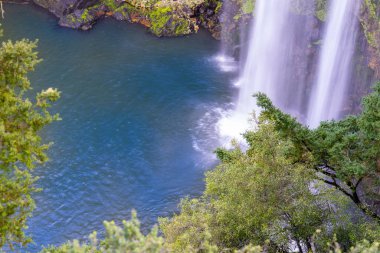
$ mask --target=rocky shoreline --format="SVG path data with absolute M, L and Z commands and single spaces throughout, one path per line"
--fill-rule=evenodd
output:
M 210 31 L 214 38 L 220 39 L 221 27 L 219 20 L 220 16 L 221 4 L 220 0 L 165 0 L 161 1 L 153 0 L 53 0 L 7 0 L 4 2 L 15 3 L 34 3 L 48 10 L 59 18 L 59 25 L 75 29 L 88 30 L 99 20 L 108 17 L 112 17 L 118 20 L 133 23 L 138 23 L 144 26 L 156 36 L 167 36 L 172 37 L 185 35 L 197 32 L 200 26 Z
M 252 19 L 252 13 L 254 9 L 254 1 L 250 0 L 5 0 L 5 2 L 22 3 L 34 3 L 48 10 L 59 18 L 59 25 L 66 27 L 84 30 L 89 30 L 98 20 L 109 17 L 122 21 L 141 24 L 153 34 L 160 37 L 165 36 L 170 37 L 181 36 L 196 33 L 201 27 L 207 29 L 215 39 L 223 39 L 233 47 L 240 47 L 242 43 L 241 28 L 247 25 Z M 375 79 L 380 79 L 380 5 L 377 0 L 363 0 L 362 6 L 359 18 L 364 38 L 366 59 L 364 60 L 369 68 L 373 70 Z M 311 28 L 320 30 L 326 16 L 327 0 L 317 0 L 316 6 L 312 5 L 295 6 L 294 11 L 297 15 L 314 15 L 319 26 Z M 223 10 L 223 5 L 228 6 L 228 11 Z

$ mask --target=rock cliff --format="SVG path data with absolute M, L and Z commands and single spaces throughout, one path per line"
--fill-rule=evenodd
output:
M 144 26 L 157 36 L 178 36 L 196 33 L 200 27 L 207 28 L 216 39 L 223 39 L 234 50 L 233 54 L 238 57 L 240 48 L 247 39 L 241 37 L 247 32 L 242 32 L 252 20 L 252 14 L 255 7 L 255 0 L 5 0 L 9 2 L 32 2 L 47 9 L 59 18 L 59 25 L 77 29 L 88 30 L 101 18 L 112 17 L 116 19 L 133 23 L 139 23 Z M 362 6 L 359 17 L 361 25 L 361 36 L 365 38 L 361 42 L 360 49 L 365 57 L 362 61 L 374 72 L 373 77 L 378 80 L 380 79 L 380 0 L 363 0 Z M 313 15 L 317 21 L 317 27 L 313 25 L 311 32 L 319 34 L 325 20 L 328 6 L 328 0 L 316 0 L 315 2 L 306 0 L 296 0 L 293 10 L 296 15 Z M 318 47 L 318 42 L 311 47 Z
M 189 34 L 197 32 L 200 26 L 209 30 L 215 38 L 219 39 L 221 29 L 219 19 L 221 2 L 218 0 L 9 0 L 6 2 L 33 2 L 42 7 L 47 9 L 59 18 L 59 23 L 61 26 L 85 30 L 91 29 L 94 24 L 100 19 L 107 17 L 112 17 L 121 20 L 133 23 L 139 23 L 148 28 L 154 34 L 158 36 L 177 36 Z

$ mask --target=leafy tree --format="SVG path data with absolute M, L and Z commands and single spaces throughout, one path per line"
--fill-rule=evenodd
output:
M 132 211 L 132 218 L 128 221 L 123 221 L 123 227 L 118 226 L 113 222 L 104 222 L 105 230 L 104 239 L 100 240 L 97 239 L 97 233 L 95 232 L 90 235 L 87 243 L 81 243 L 77 240 L 70 242 L 58 247 L 52 246 L 43 249 L 40 253 L 154 253 L 183 252 L 191 253 L 200 252 L 204 252 L 213 253 L 220 252 L 217 247 L 209 245 L 201 249 L 193 249 L 189 248 L 184 251 L 173 251 L 164 245 L 164 238 L 158 235 L 158 226 L 154 227 L 148 235 L 143 235 L 140 229 L 140 224 L 135 211 Z M 238 253 L 258 253 L 262 252 L 262 248 L 258 246 L 247 245 L 241 249 L 233 252 Z
M 318 172 L 319 180 L 333 186 L 351 199 L 360 209 L 364 213 L 380 222 L 380 216 L 366 201 L 365 196 L 361 196 L 360 191 L 362 185 L 374 187 L 378 185 L 377 180 L 371 180 L 370 184 L 368 180 L 378 178 L 380 167 L 380 82 L 374 88 L 374 92 L 363 99 L 362 108 L 362 114 L 355 116 L 350 116 L 340 121 L 336 121 L 322 122 L 320 126 L 316 129 L 311 129 L 301 124 L 294 118 L 282 112 L 272 104 L 270 100 L 263 94 L 256 95 L 258 101 L 258 105 L 263 108 L 262 117 L 274 123 L 275 129 L 280 135 L 283 138 L 291 141 L 296 148 L 296 152 L 293 153 L 293 157 L 297 158 L 297 163 L 312 163 L 315 171 Z
M 212 211 L 213 207 L 203 199 L 190 199 L 186 198 L 181 201 L 180 208 L 180 213 L 172 218 L 160 218 L 160 227 L 163 232 L 165 239 L 165 245 L 169 250 L 171 252 L 218 252 L 218 248 L 215 244 L 212 238 L 212 232 L 210 226 L 210 222 L 213 218 L 214 212 Z
M 349 252 L 352 253 L 375 253 L 380 252 L 380 244 L 379 242 L 375 242 L 371 243 L 366 240 L 365 240 L 350 248 Z M 335 253 L 341 253 L 342 251 L 342 250 L 338 244 L 336 245 L 335 246 Z
M 346 252 L 356 242 L 366 238 L 371 241 L 379 237 L 379 225 L 367 220 L 368 216 L 376 218 L 377 214 L 368 207 L 359 195 L 359 186 L 367 178 L 374 178 L 379 167 L 380 137 L 380 83 L 372 94 L 363 99 L 363 112 L 357 116 L 350 116 L 339 122 L 324 122 L 318 129 L 312 130 L 299 123 L 293 118 L 277 109 L 264 94 L 257 94 L 258 103 L 263 109 L 255 130 L 248 132 L 244 135 L 249 147 L 245 152 L 237 146 L 231 150 L 218 149 L 217 154 L 221 161 L 219 166 L 206 174 L 206 189 L 201 198 L 183 201 L 180 206 L 180 213 L 169 219 L 162 219 L 161 224 L 167 247 L 175 252 L 185 251 L 189 249 L 202 249 L 202 244 L 215 245 L 220 249 L 226 248 L 238 249 L 250 243 L 265 246 L 268 251 L 290 251 L 292 247 L 297 247 L 300 252 L 306 252 L 313 249 L 327 251 L 326 244 L 335 233 L 340 248 Z M 359 209 L 352 209 L 349 199 L 354 202 Z M 319 231 L 318 237 L 314 237 L 315 231 Z M 335 186 L 330 189 L 327 185 Z
M 119 227 L 113 222 L 103 222 L 106 230 L 105 237 L 101 242 L 97 238 L 97 233 L 95 232 L 89 236 L 89 243 L 80 244 L 80 242 L 76 240 L 67 243 L 59 247 L 50 246 L 50 247 L 43 249 L 41 253 L 93 253 L 97 252 L 102 253 L 160 253 L 166 252 L 163 247 L 163 238 L 158 235 L 158 228 L 154 227 L 150 233 L 145 236 L 141 233 L 139 220 L 137 218 L 136 212 L 133 211 L 131 220 L 127 221 L 123 221 L 123 227 Z
M 367 235 L 371 237 L 369 231 L 376 231 L 377 227 L 372 228 L 363 220 L 358 219 L 359 225 L 355 226 L 351 223 L 350 216 L 341 210 L 346 207 L 346 199 L 334 189 L 328 188 L 324 184 L 318 183 L 312 162 L 298 163 L 298 156 L 292 156 L 298 151 L 291 141 L 282 138 L 275 130 L 275 125 L 264 118 L 260 118 L 257 129 L 244 135 L 249 147 L 245 152 L 236 146 L 233 150 L 218 149 L 217 153 L 222 163 L 218 167 L 206 174 L 206 189 L 201 198 L 181 201 L 180 213 L 169 219 L 161 219 L 160 224 L 169 250 L 175 252 L 199 252 L 207 246 L 213 245 L 218 249 L 237 250 L 249 244 L 256 245 L 262 245 L 267 251 L 288 252 L 295 247 L 301 252 L 306 252 L 314 247 L 323 250 L 327 250 L 326 245 L 332 235 L 336 233 L 339 240 L 344 248 L 349 248 L 353 242 L 363 239 Z M 313 237 L 316 230 L 320 231 L 318 238 Z M 305 157 L 306 162 L 313 159 Z
M 373 93 L 364 99 L 363 114 L 356 116 L 351 116 L 340 122 L 325 122 L 315 131 L 301 125 L 294 119 L 275 108 L 267 97 L 262 94 L 257 95 L 259 103 L 264 109 L 257 123 L 257 128 L 244 134 L 248 147 L 243 150 L 237 144 L 232 150 L 218 149 L 216 152 L 221 162 L 215 169 L 206 173 L 206 189 L 200 198 L 182 200 L 179 213 L 170 218 L 159 219 L 163 237 L 158 237 L 156 230 L 145 236 L 140 233 L 139 225 L 134 215 L 129 223 L 124 222 L 124 230 L 111 223 L 106 223 L 107 229 L 104 241 L 98 242 L 94 233 L 90 238 L 90 243 L 81 245 L 77 240 L 57 248 L 51 247 L 44 250 L 43 253 L 132 252 L 206 252 L 210 253 L 223 252 L 248 253 L 269 252 L 292 252 L 296 249 L 300 252 L 352 252 L 379 252 L 379 224 L 371 221 L 361 205 L 352 209 L 352 193 L 349 185 L 343 185 L 353 175 L 364 175 L 352 170 L 344 170 L 343 164 L 350 162 L 362 165 L 363 170 L 372 171 L 365 176 L 374 175 L 376 171 L 369 170 L 370 164 L 377 166 L 371 159 L 377 157 L 378 115 L 379 84 Z M 364 149 L 360 145 L 371 144 L 374 149 Z M 330 134 L 335 141 L 325 138 L 319 139 L 324 135 Z M 347 153 L 346 146 L 353 147 L 352 153 Z M 341 165 L 333 170 L 330 164 Z M 350 139 L 351 135 L 356 136 L 355 143 Z M 326 158 L 325 163 L 320 165 L 322 157 Z M 350 129 L 352 122 L 358 122 Z M 321 152 L 324 147 L 327 154 Z M 348 146 L 357 143 L 358 146 Z
M 37 178 L 31 175 L 31 170 L 37 165 L 47 161 L 46 151 L 50 144 L 43 144 L 38 132 L 51 122 L 59 119 L 57 115 L 50 114 L 48 110 L 52 103 L 59 98 L 59 91 L 50 88 L 37 94 L 34 102 L 25 96 L 25 92 L 31 89 L 27 76 L 28 72 L 33 71 L 36 64 L 40 62 L 35 51 L 37 43 L 25 40 L 15 42 L 7 41 L 1 43 L 0 52 L 0 248 L 7 246 L 12 248 L 15 243 L 25 245 L 32 240 L 25 235 L 26 222 L 35 206 L 31 194 L 37 190 L 33 185 Z

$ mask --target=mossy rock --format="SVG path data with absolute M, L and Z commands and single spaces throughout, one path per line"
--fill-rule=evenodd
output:
M 361 7 L 360 18 L 361 25 L 368 44 L 369 64 L 368 62 L 369 67 L 375 71 L 375 77 L 380 79 L 380 2 L 377 0 L 364 0 Z
M 158 7 L 152 11 L 149 15 L 149 19 L 151 20 L 152 25 L 150 29 L 155 35 L 159 36 L 163 36 L 166 32 L 166 28 L 168 23 L 171 18 L 172 9 L 169 7 L 164 7 L 162 8 Z

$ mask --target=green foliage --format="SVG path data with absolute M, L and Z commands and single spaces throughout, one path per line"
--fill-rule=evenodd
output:
M 238 23 L 243 16 L 249 16 L 254 14 L 254 11 L 256 0 L 230 0 L 230 2 L 231 10 L 228 10 L 228 15 L 230 16 L 230 20 L 227 22 L 232 22 L 236 24 L 238 27 Z
M 100 253 L 100 251 L 99 251 L 95 248 L 86 244 L 82 244 L 77 240 L 72 241 L 74 242 L 69 242 L 64 244 L 59 247 L 50 246 L 42 250 L 41 253 Z
M 203 235 L 207 236 L 199 248 L 195 248 L 187 247 L 186 249 L 178 248 L 168 248 L 164 243 L 164 238 L 159 236 L 158 233 L 157 227 L 154 227 L 149 234 L 145 236 L 141 233 L 139 220 L 137 219 L 136 212 L 132 211 L 132 218 L 128 221 L 123 221 L 123 227 L 118 226 L 113 222 L 104 222 L 105 230 L 104 240 L 98 240 L 96 231 L 91 234 L 87 243 L 81 243 L 77 240 L 70 242 L 68 242 L 58 247 L 52 246 L 47 247 L 42 250 L 41 253 L 158 253 L 181 252 L 193 253 L 197 252 L 214 253 L 221 252 L 217 247 L 208 243 L 208 237 L 202 230 L 196 231 L 192 234 L 195 240 Z M 262 247 L 249 244 L 238 250 L 232 251 L 236 253 L 258 253 L 262 252 Z M 194 201 L 192 200 L 184 200 L 184 207 Z M 192 240 L 189 234 L 184 234 L 187 240 Z M 164 220 L 163 222 L 168 222 L 168 220 Z M 198 217 L 202 217 L 199 213 Z M 198 234 L 199 231 L 202 235 Z
M 35 51 L 37 43 L 26 40 L 22 40 L 14 43 L 10 41 L 2 42 L 0 50 L 0 248 L 6 246 L 12 248 L 15 243 L 25 245 L 31 241 L 24 233 L 27 219 L 34 208 L 34 202 L 30 195 L 37 190 L 32 184 L 38 179 L 32 176 L 30 172 L 34 167 L 47 161 L 46 151 L 50 144 L 43 144 L 38 132 L 53 121 L 58 120 L 58 115 L 51 115 L 48 110 L 51 104 L 59 98 L 59 91 L 50 88 L 37 94 L 35 101 L 25 98 L 24 93 L 30 89 L 30 83 L 27 77 L 28 72 L 33 71 L 36 64 L 40 62 Z
M 305 162 L 298 162 L 298 156 L 294 156 L 298 151 L 296 146 L 290 141 L 281 137 L 280 133 L 275 130 L 275 125 L 264 118 L 261 118 L 255 131 L 248 132 L 244 135 L 250 148 L 244 153 L 237 145 L 233 150 L 218 149 L 217 153 L 221 163 L 218 167 L 206 174 L 206 189 L 201 198 L 182 201 L 180 205 L 180 213 L 175 215 L 170 219 L 160 219 L 160 225 L 166 241 L 165 245 L 172 252 L 203 252 L 208 247 L 212 246 L 219 252 L 223 250 L 236 251 L 249 244 L 254 245 L 263 245 L 268 251 L 289 251 L 289 240 L 293 240 L 302 249 L 310 249 L 311 244 L 322 251 L 327 250 L 326 246 L 331 236 L 335 233 L 344 235 L 350 239 L 347 243 L 344 236 L 338 236 L 338 240 L 343 243 L 345 247 L 350 247 L 351 243 L 364 238 L 365 231 L 376 230 L 377 226 L 373 228 L 362 219 L 357 226 L 351 224 L 350 218 L 345 211 L 347 200 L 335 190 L 318 183 L 312 160 L 311 154 L 304 154 Z M 317 230 L 321 231 L 316 239 L 314 235 Z M 339 212 L 332 211 L 331 206 L 335 206 Z
M 295 166 L 293 160 L 286 157 L 287 150 L 292 148 L 289 143 L 282 141 L 273 130 L 273 126 L 265 123 L 260 123 L 256 132 L 246 132 L 245 136 L 250 148 L 244 153 L 237 148 L 230 153 L 229 162 L 224 161 L 217 169 L 206 174 L 206 194 L 211 198 L 211 202 L 218 211 L 215 215 L 216 219 L 223 224 L 216 231 L 228 247 L 239 247 L 239 243 L 244 242 L 262 246 L 269 237 L 278 248 L 285 248 L 289 237 L 293 237 L 298 240 L 307 239 L 320 225 L 323 214 L 320 210 L 313 208 L 315 199 L 308 189 L 309 182 L 314 178 L 307 165 Z M 288 229 L 284 228 L 285 223 Z
M 365 35 L 369 45 L 379 50 L 380 45 L 379 44 L 376 38 L 380 36 L 380 17 L 378 13 L 378 9 L 380 9 L 379 4 L 376 0 L 364 0 L 362 5 L 362 9 L 364 14 L 361 15 L 361 22 L 363 29 Z
M 379 242 L 375 242 L 371 243 L 366 240 L 364 240 L 356 245 L 356 246 L 351 248 L 350 251 L 350 253 L 376 253 L 380 252 L 380 244 Z M 341 252 L 338 246 L 337 249 L 335 252 L 339 253 Z
M 102 3 L 110 9 L 110 11 L 115 11 L 117 8 L 118 7 L 115 1 L 116 0 L 102 0 Z
M 248 253 L 271 252 L 294 252 L 294 246 L 301 252 L 379 252 L 380 225 L 367 218 L 367 210 L 362 214 L 363 206 L 355 202 L 359 208 L 355 209 L 349 200 L 353 200 L 355 189 L 349 180 L 356 180 L 356 186 L 363 175 L 372 176 L 378 166 L 380 130 L 380 84 L 374 87 L 374 92 L 363 99 L 363 112 L 357 116 L 351 116 L 339 122 L 325 122 L 317 129 L 311 130 L 298 123 L 295 119 L 276 108 L 264 94 L 257 94 L 258 104 L 264 109 L 256 123 L 257 128 L 244 134 L 248 147 L 243 150 L 235 142 L 232 150 L 218 149 L 216 152 L 221 162 L 215 169 L 206 173 L 206 189 L 200 198 L 182 200 L 179 206 L 180 211 L 171 218 L 160 218 L 159 223 L 164 237 L 158 237 L 156 227 L 145 237 L 140 231 L 140 225 L 134 212 L 131 221 L 123 222 L 124 228 L 117 227 L 114 222 L 105 223 L 106 230 L 105 239 L 99 242 L 96 233 L 92 234 L 88 243 L 84 244 L 74 241 L 57 248 L 51 247 L 44 249 L 42 253 L 137 252 L 206 252 L 210 253 L 223 252 Z
M 166 252 L 163 247 L 163 238 L 159 236 L 157 227 L 154 227 L 148 235 L 143 235 L 140 229 L 140 223 L 135 212 L 133 210 L 131 220 L 127 221 L 123 221 L 123 227 L 119 227 L 113 221 L 109 222 L 104 222 L 105 229 L 106 231 L 104 240 L 98 241 L 96 232 L 95 232 L 89 236 L 90 242 L 82 244 L 77 240 L 65 244 L 59 247 L 51 246 L 43 249 L 41 253 L 162 253 Z
M 290 8 L 292 12 L 298 15 L 315 15 L 320 21 L 325 21 L 326 17 L 327 9 L 328 7 L 327 0 L 316 0 L 315 2 L 307 0 L 292 0 Z M 252 14 L 254 13 L 255 5 L 255 0 L 232 0 L 232 2 L 237 4 L 240 8 L 239 12 L 234 14 L 234 19 L 239 20 L 243 15 Z
M 270 252 L 281 251 L 290 252 L 289 241 L 295 242 L 298 248 L 303 251 L 314 248 L 321 252 L 328 252 L 328 243 L 333 235 L 336 235 L 336 245 L 346 253 L 357 242 L 366 239 L 372 241 L 379 237 L 379 224 L 367 221 L 368 210 L 362 202 L 354 203 L 360 208 L 353 210 L 350 200 L 356 199 L 358 183 L 363 175 L 370 176 L 377 171 L 380 154 L 380 83 L 370 95 L 363 100 L 363 113 L 358 116 L 351 116 L 341 122 L 325 122 L 317 130 L 311 130 L 297 122 L 294 118 L 278 110 L 264 94 L 257 94 L 258 103 L 263 109 L 255 130 L 247 132 L 244 136 L 248 144 L 248 148 L 245 152 L 236 145 L 232 150 L 218 149 L 216 153 L 221 161 L 220 165 L 206 174 L 206 188 L 204 193 L 199 199 L 185 200 L 180 203 L 180 213 L 175 215 L 170 219 L 160 219 L 160 225 L 166 241 L 165 245 L 171 252 L 204 252 L 210 246 L 218 252 L 225 251 L 236 251 L 247 245 L 261 245 Z M 326 183 L 334 186 L 335 188 L 326 187 Z M 355 224 L 350 220 L 355 216 Z
M 253 13 L 255 5 L 255 2 L 251 0 L 247 0 L 243 1 L 241 9 L 242 10 L 242 14 L 249 14 Z
M 81 17 L 81 18 L 83 22 L 87 22 L 92 19 L 89 17 L 89 14 L 88 9 L 85 9 L 82 14 Z
M 364 179 L 369 178 L 373 178 L 377 174 L 380 167 L 380 83 L 374 87 L 374 92 L 363 99 L 363 110 L 361 114 L 357 116 L 350 116 L 343 120 L 336 122 L 337 121 L 324 122 L 316 129 L 312 130 L 305 127 L 299 123 L 295 119 L 275 108 L 268 98 L 262 94 L 257 94 L 258 103 L 263 109 L 262 116 L 267 120 L 274 122 L 276 131 L 284 138 L 292 141 L 297 151 L 293 155 L 301 161 L 308 161 L 314 163 L 314 169 L 318 172 L 325 176 L 320 179 L 335 187 L 348 196 L 363 212 L 379 221 L 379 217 L 374 211 L 370 209 L 362 198 L 359 198 L 358 192 L 358 188 Z M 311 154 L 313 159 L 304 159 L 307 154 Z
M 193 26 L 195 31 L 197 29 L 195 21 L 190 19 L 189 12 L 189 8 L 196 8 L 189 6 L 197 3 L 190 1 L 185 3 L 190 5 L 177 5 L 163 1 L 158 1 L 154 6 L 152 10 L 150 11 L 148 16 L 151 24 L 150 28 L 151 32 L 158 36 L 178 36 L 185 35 L 191 33 L 191 26 Z
M 161 230 L 162 230 L 166 240 L 166 246 L 170 252 L 217 252 L 217 247 L 211 243 L 211 233 L 209 225 L 209 221 L 213 219 L 213 213 L 210 211 L 211 207 L 203 201 L 198 199 L 182 199 L 180 206 L 181 213 L 171 218 L 163 218 L 159 220 Z
M 215 4 L 217 4 L 217 7 L 215 9 L 215 13 L 219 13 L 222 9 L 223 3 L 219 1 Z
M 178 19 L 176 22 L 175 26 L 175 30 L 174 34 L 178 36 L 188 34 L 190 33 L 189 26 L 189 21 L 186 19 Z
M 171 15 L 170 17 L 172 11 L 171 7 L 161 7 L 157 6 L 151 13 L 150 11 L 149 17 L 152 23 L 151 30 L 155 35 L 161 36 L 165 31 L 166 26 L 171 17 Z

